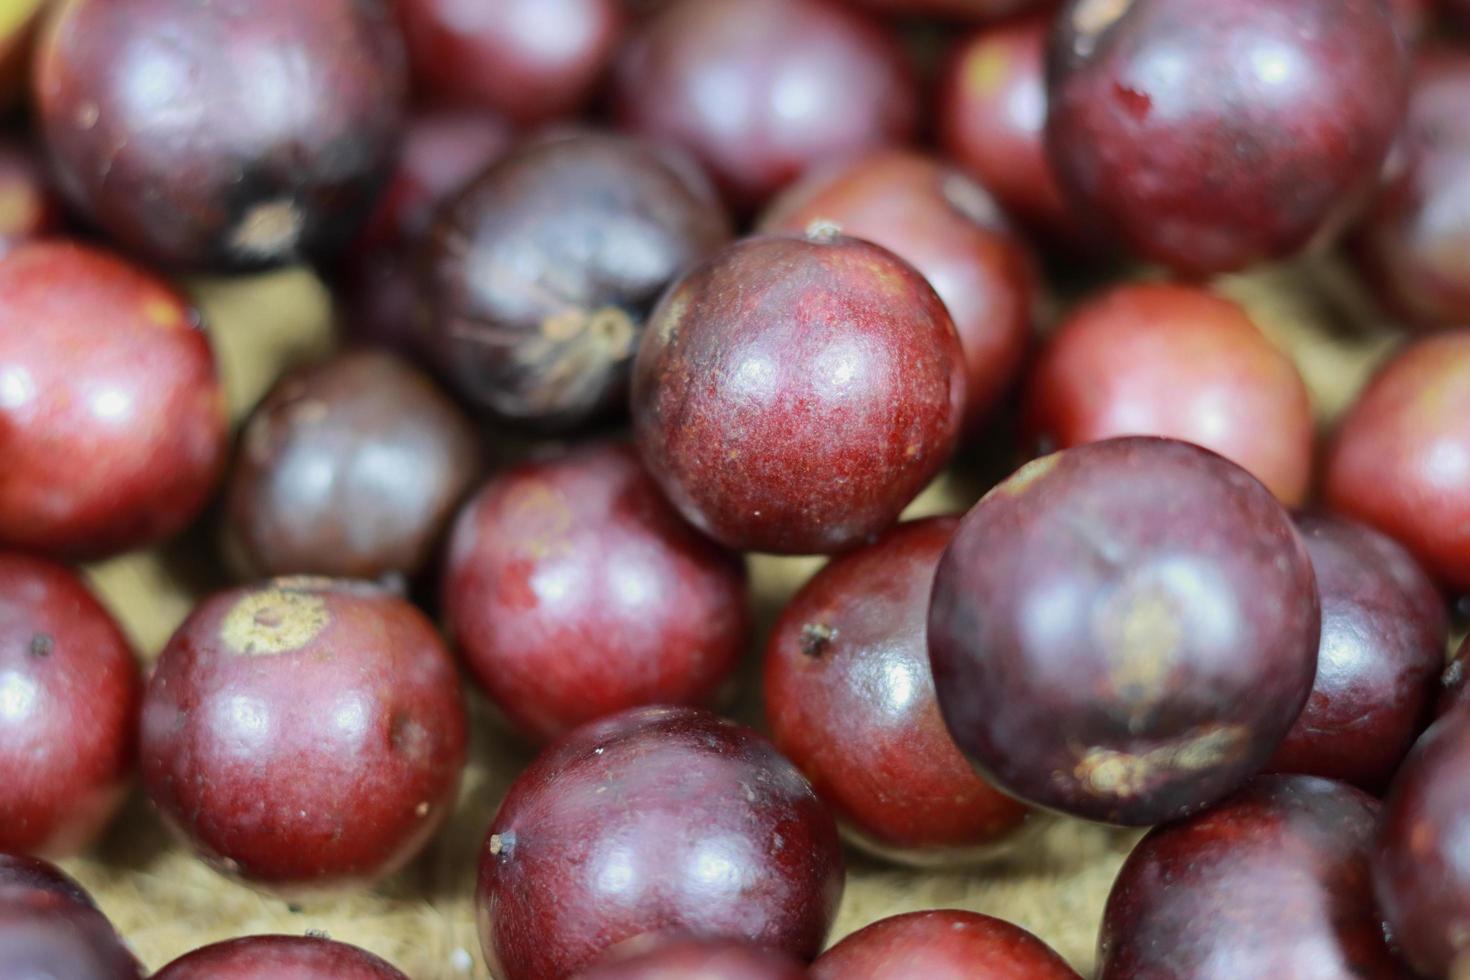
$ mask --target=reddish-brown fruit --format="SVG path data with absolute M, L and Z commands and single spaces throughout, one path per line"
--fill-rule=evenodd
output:
M 213 866 L 263 884 L 284 887 L 317 887 L 372 879 L 400 867 L 425 844 L 452 805 L 466 753 L 466 725 L 455 664 L 428 620 L 405 601 L 366 583 L 292 577 L 217 594 L 198 606 L 165 647 L 145 694 L 141 746 L 143 782 L 156 806 Z
M 407 980 L 404 974 L 382 959 L 358 947 L 322 938 L 279 935 L 261 935 L 221 942 L 198 949 L 171 962 L 154 975 L 153 980 Z
M 812 968 L 813 980 L 896 980 L 978 978 L 985 980 L 1080 980 L 1079 975 L 1060 956 L 1032 934 L 1008 922 L 985 915 L 963 911 L 944 910 L 909 913 L 880 920 L 846 937 L 816 960 Z
M 874 10 L 893 14 L 934 16 L 969 21 L 982 21 L 999 19 L 1049 5 L 1054 0 L 854 0 L 857 4 Z
M 880 25 L 836 0 L 685 0 L 670 6 L 638 29 L 619 56 L 614 88 L 617 110 L 625 128 L 688 149 L 714 177 L 730 201 L 744 211 L 760 206 L 769 196 L 816 165 L 849 158 L 871 148 L 906 143 L 915 131 L 918 114 L 916 85 L 896 40 Z
M 948 733 L 936 701 L 926 638 L 926 621 L 935 570 L 958 522 L 952 519 L 936 519 L 897 526 L 869 547 L 834 559 L 799 592 L 781 615 L 767 647 L 764 680 L 766 716 L 776 745 L 802 769 L 857 843 L 876 853 L 912 863 L 941 864 L 993 849 L 1022 826 L 1029 810 L 977 776 Z
M 88 907 L 96 908 L 95 900 L 78 882 L 46 860 L 28 855 L 0 853 L 0 892 L 16 889 L 45 892 Z
M 1151 831 L 1129 856 L 1109 896 L 1099 941 L 1099 980 L 1238 980 L 1245 977 L 1405 980 L 1407 972 L 1388 949 L 1371 888 L 1369 864 L 1379 803 L 1369 795 L 1343 784 L 1307 776 L 1264 776 L 1205 814 Z
M 444 208 L 423 256 L 432 317 L 426 340 L 441 369 L 467 399 L 499 417 L 548 429 L 572 429 L 621 408 L 626 400 L 628 372 L 650 308 L 673 279 L 724 244 L 730 236 L 729 221 L 703 176 L 682 156 L 632 138 L 594 132 L 576 132 L 529 141 L 492 167 Z
M 1444 585 L 1456 590 L 1470 590 L 1470 328 L 1425 339 L 1402 350 L 1377 373 L 1344 419 L 1326 460 L 1325 500 L 1331 509 L 1377 527 L 1409 548 Z
M 1045 74 L 1045 48 L 1054 17 L 1048 12 L 984 28 L 961 43 L 951 55 L 939 83 L 938 123 L 941 142 L 948 156 L 979 179 L 1011 214 L 1050 237 L 1070 240 L 1076 233 L 1077 218 L 1064 198 L 1045 148 L 1045 133 L 1048 99 Z
M 1354 252 L 1366 277 L 1373 282 L 1385 303 L 1401 316 L 1425 326 L 1470 324 L 1470 118 L 1463 109 L 1470 103 L 1470 51 L 1445 47 L 1426 51 L 1417 60 L 1407 118 L 1384 185 L 1356 234 Z
M 0 850 L 68 856 L 85 849 L 115 813 L 132 772 L 141 688 L 140 670 L 118 625 L 75 574 L 64 567 L 18 554 L 0 552 L 0 770 L 5 773 L 5 790 L 0 796 Z
M 603 443 L 576 450 L 562 457 L 530 462 L 492 479 L 464 509 L 452 533 L 443 585 L 447 624 L 469 667 L 491 699 L 520 731 L 536 741 L 549 741 L 582 723 L 630 708 L 652 704 L 702 704 L 711 702 L 744 653 L 751 629 L 743 560 L 698 535 L 667 503 L 630 446 Z
M 963 351 L 945 306 L 921 275 L 889 252 L 868 242 L 820 233 L 807 238 L 765 236 L 738 243 L 697 268 L 670 290 L 652 316 L 634 366 L 633 428 L 649 469 L 684 516 L 715 539 L 739 550 L 827 554 L 861 544 L 885 530 L 949 459 L 958 437 L 966 400 Z
M 1050 155 L 1060 181 L 1079 206 L 1146 258 L 1188 273 L 1220 272 L 1295 253 L 1346 214 L 1375 180 L 1403 116 L 1407 76 L 1405 52 L 1382 0 L 1070 0 L 1058 15 L 1050 56 L 1051 97 L 1047 134 Z
M 1438 13 L 1439 0 L 1388 0 L 1388 6 L 1398 34 L 1409 47 L 1417 46 L 1430 30 Z
M 1267 771 L 1313 775 L 1347 782 L 1379 795 L 1427 723 L 1443 665 L 1449 623 L 1445 603 L 1431 579 L 1404 548 L 1388 537 L 1363 525 L 1328 516 L 1305 515 L 1296 521 L 1312 561 L 1321 599 L 1322 621 L 1317 673 L 1310 698 L 1287 737 L 1267 766 Z
M 1465 819 L 1470 810 L 1470 712 L 1456 711 L 1436 722 L 1414 747 L 1397 774 L 1385 803 L 1373 857 L 1373 884 L 1388 928 L 1410 963 L 1425 976 L 1446 977 L 1457 964 L 1470 963 L 1470 823 Z
M 79 901 L 63 890 L 0 885 L 0 976 L 8 980 L 34 980 L 39 977 L 69 980 L 142 980 L 143 970 L 105 917 L 88 901 Z
M 1308 697 L 1315 673 L 1321 613 L 1310 559 L 1286 512 L 1264 487 L 1238 466 L 1204 449 L 1171 440 L 1135 437 L 1093 443 L 1036 460 L 997 487 L 965 517 L 939 566 L 927 627 L 939 702 L 956 743 L 997 786 L 1026 801 L 1094 820 L 1143 826 L 1186 816 L 1226 796 L 1261 768 L 1280 743 Z
M 967 378 L 968 422 L 972 432 L 1011 386 L 1027 350 L 1038 291 L 1034 261 L 1026 244 L 1015 234 L 985 189 L 943 163 L 910 151 L 889 150 L 812 175 L 779 197 L 761 222 L 764 231 L 801 233 L 820 224 L 885 247 L 915 266 L 933 286 L 951 314 L 964 352 Z
M 1080 305 L 1053 336 L 1030 377 L 1026 393 L 1025 425 L 1030 443 L 1042 453 L 1121 435 L 1159 435 L 1194 443 L 1224 455 L 1259 478 L 1287 506 L 1300 505 L 1308 492 L 1313 458 L 1314 424 L 1308 391 L 1293 362 L 1263 336 L 1240 306 L 1200 287 L 1163 284 L 1120 285 Z
M 407 74 L 402 42 L 386 0 L 259 0 L 200 3 L 193 0 L 64 0 L 42 34 L 37 52 L 36 83 L 39 118 L 64 192 L 79 210 L 132 252 L 169 266 L 213 270 L 253 268 L 331 254 L 346 245 L 367 213 L 392 163 L 406 104 Z
M 210 348 L 196 311 L 169 284 L 109 254 L 60 241 L 23 246 L 0 260 L 0 439 L 0 546 L 77 557 L 96 557 L 161 541 L 188 526 L 216 486 L 228 446 L 223 394 Z
M 549 749 L 513 784 L 492 826 L 480 861 L 477 903 L 480 938 L 492 973 L 500 980 L 554 980 L 586 967 L 616 943 L 650 932 L 687 932 L 712 938 L 742 939 L 807 961 L 817 953 L 834 918 L 843 887 L 842 855 L 836 825 L 800 772 L 754 731 L 689 707 L 636 709 L 580 728 Z
M 1470 637 L 1467 637 L 1443 675 L 1442 682 L 1442 690 L 1437 708 L 1437 714 L 1443 715 L 1453 710 L 1470 709 Z
M 741 941 L 725 939 L 643 937 L 624 944 L 597 965 L 576 975 L 576 980 L 753 980 L 808 980 L 809 974 L 798 962 L 778 953 Z
M 0 137 L 0 256 L 28 241 L 57 233 L 62 227 L 61 206 L 52 189 L 49 177 L 30 147 L 18 141 Z
M 573 114 L 589 97 L 615 53 L 626 18 L 619 0 L 479 0 L 467 5 L 461 0 L 400 0 L 398 8 L 408 46 L 415 85 L 421 94 L 433 100 L 484 107 L 525 125 Z
M 479 473 L 481 457 L 478 435 L 465 417 L 427 376 L 390 355 L 374 351 L 349 351 L 287 375 L 267 394 L 245 426 L 228 487 L 225 510 L 226 551 L 243 578 L 305 573 L 372 580 L 395 572 L 412 578 L 425 568 L 457 508 Z

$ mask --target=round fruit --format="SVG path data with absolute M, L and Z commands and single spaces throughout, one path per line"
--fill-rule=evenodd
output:
M 1310 692 L 1316 667 L 1320 614 L 1311 561 L 1286 512 L 1261 484 L 1224 458 L 1189 444 L 1156 438 L 1122 438 L 1086 445 L 1036 460 L 997 487 L 965 517 L 938 568 L 928 625 L 930 652 L 941 709 L 959 746 L 996 786 L 1028 802 L 1090 819 L 1143 826 L 1186 816 L 1224 797 L 1261 768 L 1283 739 Z
M 944 910 L 911 913 L 883 919 L 855 932 L 819 957 L 812 969 L 813 980 L 910 980 L 918 977 L 947 978 L 973 977 L 988 980 L 1080 980 L 1079 975 L 1056 953 L 1029 932 L 1007 922 L 978 913 Z
M 402 973 L 380 958 L 357 947 L 323 938 L 276 935 L 262 935 L 230 940 L 201 948 L 175 960 L 154 975 L 153 980 L 304 980 L 408 980 Z
M 120 939 L 110 923 L 96 908 L 61 891 L 31 888 L 19 885 L 11 887 L 0 886 L 0 976 L 7 980 L 143 980 L 142 968 Z
M 958 437 L 965 401 L 964 356 L 942 300 L 914 269 L 877 245 L 820 232 L 806 238 L 767 236 L 739 242 L 700 266 L 673 287 L 653 314 L 633 371 L 633 423 L 640 448 L 655 478 L 686 518 L 720 542 L 736 549 L 785 553 L 834 552 L 860 544 L 886 529 L 948 460 Z
M 84 906 L 96 908 L 94 900 L 74 879 L 46 860 L 30 856 L 0 853 L 0 892 L 8 892 L 18 889 L 48 893 Z
M 29 147 L 21 142 L 0 137 L 0 256 L 28 241 L 54 234 L 61 229 L 62 217 L 60 205 L 51 188 L 49 177 Z
M 655 939 L 653 945 L 638 939 L 630 940 L 597 965 L 576 975 L 576 980 L 753 980 L 808 980 L 808 972 L 795 961 L 778 953 L 739 941 L 724 939 L 683 938 L 679 939 Z
M 1008 17 L 1027 10 L 1045 6 L 1052 0 L 855 0 L 859 4 L 875 10 L 906 15 L 921 15 L 970 20 L 987 20 Z

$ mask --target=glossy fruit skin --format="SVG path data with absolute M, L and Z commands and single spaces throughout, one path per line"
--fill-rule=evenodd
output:
M 1078 218 L 1066 202 L 1046 150 L 1045 135 L 1048 101 L 1044 55 L 1054 16 L 1049 11 L 988 26 L 965 39 L 951 52 L 939 81 L 937 116 L 940 142 L 947 156 L 976 177 L 1014 217 L 1052 238 L 1070 239 Z
M 1438 15 L 1439 0 L 1386 0 L 1399 35 L 1411 50 L 1423 40 L 1433 27 Z
M 620 409 L 626 400 L 628 371 L 649 311 L 669 282 L 729 240 L 729 222 L 706 180 L 683 157 L 640 140 L 596 132 L 576 132 L 527 142 L 492 167 L 444 208 L 422 256 L 432 313 L 427 341 L 441 371 L 470 402 L 500 418 L 551 430 L 571 430 Z
M 855 0 L 858 4 L 873 10 L 892 14 L 933 16 L 966 21 L 989 21 L 1013 16 L 1048 5 L 1053 0 Z
M 547 750 L 513 785 L 493 823 L 480 862 L 477 901 L 479 931 L 487 962 L 497 980 L 550 980 L 577 972 L 615 944 L 643 933 L 685 931 L 713 938 L 743 939 L 808 961 L 819 952 L 844 888 L 842 856 L 836 825 L 798 770 L 754 731 L 697 709 L 656 707 L 633 710 L 581 727 Z
M 819 957 L 811 969 L 813 980 L 900 980 L 922 977 L 932 980 L 957 980 L 968 977 L 989 980 L 1080 980 L 1079 976 L 1062 958 L 1029 932 L 1005 921 L 977 913 L 953 910 L 913 912 L 882 919 L 848 936 Z
M 1264 487 L 1237 466 L 1199 447 L 1170 440 L 1136 437 L 1087 444 L 1034 461 L 992 491 L 966 516 L 938 567 L 928 624 L 929 647 L 941 709 L 958 746 L 995 785 L 1023 800 L 1086 819 L 1145 826 L 1189 815 L 1229 794 L 1264 765 L 1306 701 L 1315 675 L 1320 613 L 1311 561 L 1286 512 Z
M 53 235 L 60 231 L 63 218 L 60 205 L 41 163 L 29 146 L 21 141 L 0 137 L 0 257 L 27 241 Z
M 910 151 L 885 149 L 850 163 L 815 172 L 778 197 L 761 221 L 762 231 L 801 234 L 819 221 L 837 227 L 845 235 L 874 242 L 911 263 L 930 282 L 950 312 L 964 352 L 968 391 L 967 428 L 973 433 L 1013 383 L 1029 346 L 1033 313 L 1039 293 L 1034 257 L 984 188 L 956 170 L 932 158 Z
M 1470 637 L 1466 637 L 1442 678 L 1442 689 L 1437 707 L 1437 714 L 1441 716 L 1453 710 L 1461 710 L 1470 715 Z
M 614 85 L 615 108 L 623 128 L 687 149 L 705 167 L 737 210 L 750 211 L 817 164 L 851 158 L 869 149 L 907 143 L 917 127 L 918 97 L 914 78 L 895 39 L 881 25 L 837 0 L 682 0 L 638 27 L 618 57 Z M 700 94 L 717 90 L 717 100 Z
M 1434 583 L 1402 545 L 1359 523 L 1322 515 L 1302 515 L 1295 520 L 1313 564 L 1321 601 L 1322 623 L 1316 680 L 1307 704 L 1266 768 L 1267 772 L 1300 773 L 1345 781 L 1378 796 L 1426 725 L 1443 667 L 1448 630 L 1447 608 Z
M 958 522 L 944 518 L 901 524 L 868 547 L 839 556 L 808 582 L 784 610 L 767 645 L 764 675 L 765 715 L 776 746 L 800 767 L 859 847 L 908 863 L 948 865 L 969 853 L 991 849 L 1016 833 L 1030 811 L 977 776 L 948 733 L 935 696 L 926 640 L 926 620 L 935 570 Z
M 645 704 L 709 704 L 730 676 L 745 651 L 751 628 L 744 560 L 695 533 L 669 505 L 629 445 L 599 442 L 558 457 L 529 462 L 491 479 L 462 510 L 451 537 L 443 583 L 443 606 L 449 630 L 470 669 L 492 701 L 520 732 L 538 742 L 550 741 L 585 722 Z
M 0 853 L 0 892 L 8 893 L 15 890 L 37 891 L 50 894 L 83 906 L 96 908 L 94 900 L 74 879 L 46 860 L 26 855 Z
M 143 970 L 107 920 L 95 907 L 60 891 L 17 886 L 0 886 L 0 980 L 29 980 L 54 977 L 69 980 L 142 980 Z
M 37 110 L 62 189 L 74 206 L 133 254 L 170 267 L 215 271 L 248 269 L 333 254 L 346 245 L 367 213 L 391 166 L 406 106 L 407 62 L 389 4 L 383 0 L 226 0 L 207 4 L 184 0 L 63 0 L 39 42 L 36 67 Z M 151 86 L 167 86 L 168 99 L 151 95 Z
M 228 445 L 224 398 L 211 350 L 197 312 L 167 283 L 109 254 L 80 245 L 47 242 L 23 246 L 0 259 L 0 395 L 0 455 L 7 461 L 0 477 L 0 546 L 75 558 L 97 557 L 164 540 L 186 527 L 200 511 L 218 481 Z
M 153 980 L 407 980 L 406 976 L 382 959 L 355 946 L 311 936 L 261 935 L 225 941 L 198 949 L 173 961 L 154 975 Z
M 1310 486 L 1315 427 L 1308 391 L 1293 361 L 1262 335 L 1242 308 L 1204 288 L 1186 285 L 1141 283 L 1116 286 L 1081 303 L 1052 335 L 1026 384 L 1024 423 L 1029 443 L 1044 453 L 1121 435 L 1158 435 L 1188 441 L 1220 453 L 1258 477 L 1287 506 L 1301 505 Z
M 1296 980 L 1407 980 L 1407 970 L 1387 948 L 1368 873 L 1379 801 L 1345 784 L 1306 776 L 1262 776 L 1216 807 L 1188 820 L 1155 829 L 1130 853 L 1108 899 L 1100 935 L 1098 980 L 1223 980 L 1244 977 L 1278 977 Z
M 133 770 L 142 682 L 137 662 L 117 623 L 73 572 L 52 562 L 11 552 L 0 552 L 0 768 L 5 774 L 5 792 L 0 797 L 0 850 L 40 854 L 50 857 L 72 856 L 89 846 L 120 806 Z
M 733 549 L 793 554 L 836 552 L 868 541 L 895 522 L 903 508 L 941 470 L 956 446 L 966 401 L 964 354 L 948 313 L 933 289 L 913 268 L 877 245 L 839 236 L 761 236 L 735 244 L 691 272 L 667 293 L 652 315 L 634 366 L 632 406 L 635 437 L 651 472 L 686 520 Z
M 370 579 L 396 573 L 412 578 L 425 568 L 459 505 L 480 472 L 481 454 L 478 434 L 455 404 L 424 374 L 388 353 L 359 349 L 342 353 L 282 377 L 257 407 L 242 431 L 240 447 L 229 479 L 225 507 L 226 550 L 242 579 L 300 573 Z
M 1051 102 L 1047 134 L 1050 155 L 1065 191 L 1141 256 L 1189 274 L 1222 272 L 1299 252 L 1373 184 L 1402 119 L 1406 87 L 1405 53 L 1382 0 L 1250 0 L 1223 4 L 1212 0 L 1070 0 L 1058 14 L 1049 60 Z
M 689 980 L 696 977 L 700 980 L 809 980 L 809 974 L 802 965 L 783 955 L 742 941 L 689 937 L 653 941 L 651 948 L 641 949 L 649 943 L 637 938 L 622 945 L 629 948 L 624 955 L 618 949 L 589 969 L 576 974 L 576 980 Z
M 619 0 L 484 0 L 468 7 L 455 0 L 400 0 L 398 7 L 418 93 L 433 101 L 476 106 L 494 111 L 524 125 L 571 115 L 588 99 L 615 52 L 626 18 Z
M 1352 242 L 1362 272 L 1377 288 L 1379 296 L 1393 311 L 1419 326 L 1462 326 L 1470 322 L 1470 205 L 1470 121 L 1462 110 L 1470 96 L 1470 53 L 1448 46 L 1427 48 L 1416 60 L 1407 119 L 1385 182 Z
M 1324 498 L 1330 509 L 1378 528 L 1406 546 L 1442 584 L 1454 590 L 1470 590 L 1470 468 L 1443 465 L 1470 452 L 1470 329 L 1442 333 L 1407 346 L 1378 371 L 1341 423 L 1327 457 Z
M 420 850 L 452 806 L 466 754 L 466 723 L 455 664 L 427 619 L 404 600 L 367 583 L 296 577 L 218 593 L 198 606 L 166 646 L 146 690 L 141 743 L 143 783 L 164 817 L 213 866 L 259 884 L 286 889 L 318 888 L 370 880 L 399 868 Z

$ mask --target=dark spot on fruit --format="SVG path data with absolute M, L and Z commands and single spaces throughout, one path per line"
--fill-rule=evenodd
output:
M 29 653 L 32 657 L 43 658 L 49 657 L 54 649 L 54 638 L 48 633 L 36 633 L 31 639 L 29 646 Z
M 818 659 L 824 655 L 838 635 L 837 630 L 825 624 L 809 623 L 802 627 L 800 641 L 803 654 L 814 659 Z

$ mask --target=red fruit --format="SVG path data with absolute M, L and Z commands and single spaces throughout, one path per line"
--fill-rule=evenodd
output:
M 878 11 L 907 15 L 923 15 L 968 20 L 991 20 L 1014 15 L 1018 13 L 1048 5 L 1053 0 L 854 0 L 859 4 Z
M 153 980 L 408 980 L 404 975 L 384 960 L 357 947 L 321 938 L 278 935 L 266 935 L 236 939 L 200 948 L 175 960 L 154 975 Z
M 733 549 L 786 553 L 834 552 L 860 544 L 886 529 L 947 461 L 957 441 L 965 400 L 964 357 L 949 316 L 938 296 L 914 269 L 877 245 L 820 233 L 806 239 L 770 235 L 737 243 L 696 269 L 671 289 L 652 316 L 633 371 L 633 423 L 639 446 L 655 478 L 688 520 Z
M 712 938 L 741 939 L 807 960 L 817 954 L 834 917 L 843 887 L 842 856 L 835 824 L 801 774 L 754 731 L 696 709 L 647 707 L 581 727 L 550 748 L 514 782 L 492 826 L 480 863 L 477 899 L 479 931 L 486 958 L 497 980 L 550 980 L 576 973 L 620 941 L 650 932 L 687 932 Z
M 1448 627 L 1447 609 L 1433 582 L 1401 545 L 1368 527 L 1333 517 L 1307 515 L 1296 520 L 1313 564 L 1321 600 L 1322 625 L 1316 678 L 1310 698 L 1287 737 L 1269 763 L 1266 771 L 1314 775 L 1348 782 L 1379 795 L 1425 725 L 1443 666 Z
M 1065 201 L 1044 145 L 1048 100 L 1045 77 L 1045 47 L 1054 17 L 1048 12 L 987 27 L 962 42 L 951 55 L 939 84 L 938 121 L 941 142 L 948 156 L 975 176 L 1012 215 L 1055 238 L 1074 238 L 1077 219 Z
M 1115 882 L 1105 911 L 1099 943 L 1099 980 L 1239 980 L 1244 977 L 1403 980 L 1407 972 L 1387 948 L 1368 877 L 1373 833 L 1380 807 L 1373 797 L 1340 783 L 1304 776 L 1260 776 L 1219 806 L 1191 819 L 1155 829 L 1133 850 Z
M 1452 589 L 1470 591 L 1470 330 L 1459 330 L 1426 339 L 1405 348 L 1379 370 L 1342 422 L 1327 458 L 1325 500 L 1331 509 L 1379 528 L 1409 548 L 1431 573 Z
M 9 980 L 142 980 L 143 970 L 103 915 L 88 902 L 79 901 L 65 892 L 17 886 L 0 888 L 0 975 Z
M 959 747 L 996 786 L 1028 802 L 1094 820 L 1143 826 L 1186 816 L 1224 797 L 1262 767 L 1286 734 L 1310 692 L 1316 667 L 1320 612 L 1310 558 L 1281 505 L 1245 471 L 1209 451 L 1173 440 L 1125 437 L 1077 447 L 1032 462 L 994 490 L 968 513 L 939 565 L 928 623 L 929 648 L 941 708 Z
M 302 573 L 371 579 L 395 573 L 413 577 L 426 567 L 454 513 L 478 474 L 481 454 L 478 435 L 459 410 L 426 376 L 386 353 L 351 350 L 284 376 L 259 404 L 242 432 L 239 452 L 229 481 L 225 512 L 226 549 L 243 578 Z
M 5 773 L 5 790 L 0 796 L 0 850 L 68 856 L 87 848 L 118 809 L 132 773 L 141 687 L 139 667 L 118 625 L 77 577 L 64 567 L 18 554 L 0 552 L 0 771 Z
M 1053 336 L 1028 382 L 1024 423 L 1032 443 L 1044 452 L 1122 435 L 1160 435 L 1191 442 L 1219 453 L 1250 471 L 1290 507 L 1301 504 L 1309 488 L 1313 454 L 1314 424 L 1308 392 L 1293 362 L 1261 334 L 1241 307 L 1202 288 L 1162 284 L 1121 285 L 1080 305 Z
M 640 939 L 631 940 L 597 965 L 576 975 L 576 980 L 753 980 L 807 980 L 808 972 L 795 961 L 775 952 L 743 942 L 725 939 L 678 938 L 670 940 L 655 940 L 652 946 Z M 618 955 L 625 946 L 627 952 Z
M 0 445 L 0 545 L 77 557 L 95 557 L 162 541 L 193 521 L 215 487 L 228 445 L 223 395 L 210 348 L 196 311 L 167 283 L 106 253 L 61 242 L 26 245 L 0 260 Z
M 1465 818 L 1470 809 L 1470 712 L 1456 711 L 1442 718 L 1420 739 L 1399 770 L 1385 803 L 1373 857 L 1373 885 L 1389 930 L 1411 964 L 1425 976 L 1442 977 L 1470 962 L 1470 825 Z
M 1406 87 L 1404 50 L 1382 0 L 1070 0 L 1059 13 L 1050 58 L 1051 97 L 1047 136 L 1050 154 L 1062 184 L 1076 201 L 1145 258 L 1196 274 L 1226 271 L 1297 252 L 1336 222 L 1374 182 L 1402 119 Z
M 1002 920 L 971 912 L 947 910 L 909 913 L 885 918 L 852 934 L 822 955 L 812 967 L 813 980 L 915 980 L 919 978 L 982 978 L 986 980 L 1080 980 L 1079 976 L 1062 958 L 1029 932 Z
M 1431 29 L 1437 14 L 1438 0 L 1388 0 L 1388 7 L 1398 33 L 1407 46 L 1413 47 L 1418 44 Z
M 63 224 L 60 203 L 55 197 L 41 163 L 26 144 L 0 137 L 0 256 L 30 240 L 56 234 Z
M 228 270 L 265 266 L 330 254 L 345 246 L 367 213 L 391 165 L 404 113 L 407 86 L 404 51 L 389 5 L 383 0 L 261 0 L 203 3 L 192 0 L 65 0 L 39 40 L 36 76 L 38 114 L 63 190 L 76 207 L 129 250 L 158 263 L 194 269 Z
M 619 56 L 614 87 L 617 111 L 625 128 L 687 149 L 709 170 L 731 202 L 743 210 L 752 209 L 815 165 L 851 158 L 870 148 L 906 143 L 915 131 L 918 114 L 916 83 L 895 39 L 878 23 L 834 0 L 682 0 L 640 26 Z
M 934 692 L 925 627 L 935 570 L 958 522 L 950 518 L 899 525 L 867 548 L 835 558 L 796 595 L 778 621 L 767 648 L 764 678 L 766 716 L 776 745 L 802 769 L 854 839 L 867 850 L 915 863 L 950 863 L 969 852 L 992 849 L 1022 826 L 1029 810 L 976 775 L 947 732 Z
M 695 533 L 668 505 L 630 447 L 609 443 L 582 448 L 560 458 L 528 463 L 492 479 L 464 509 L 452 534 L 444 580 L 444 607 L 448 625 L 472 672 L 497 706 L 522 733 L 546 742 L 587 721 L 647 704 L 700 704 L 710 702 L 732 673 L 746 647 L 750 629 L 744 562 Z
M 0 853 L 0 893 L 8 893 L 15 889 L 43 892 L 87 907 L 96 908 L 94 900 L 74 879 L 47 861 L 36 857 Z
M 967 419 L 972 430 L 1011 386 L 1029 344 L 1033 309 L 1039 297 L 1034 260 L 1026 244 L 1014 233 L 985 190 L 960 173 L 922 154 L 890 149 L 808 177 L 776 200 L 760 224 L 765 231 L 801 233 L 819 223 L 839 229 L 843 234 L 872 241 L 913 264 L 935 289 L 952 316 L 965 355 L 968 398 Z
M 452 805 L 466 753 L 466 725 L 455 665 L 428 620 L 411 605 L 369 584 L 292 577 L 217 594 L 198 606 L 169 642 L 148 685 L 142 719 L 142 771 L 145 787 L 163 814 L 214 866 L 268 886 L 324 886 L 375 878 L 401 867 L 421 849 Z
M 1442 690 L 1436 712 L 1441 715 L 1470 705 L 1470 636 L 1464 641 L 1442 678 Z

